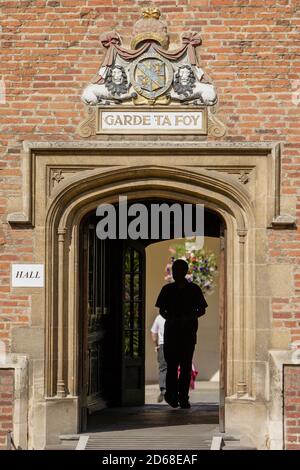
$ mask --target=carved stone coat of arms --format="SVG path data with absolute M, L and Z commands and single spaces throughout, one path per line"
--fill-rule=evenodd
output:
M 105 57 L 97 75 L 85 88 L 81 97 L 84 103 L 89 107 L 98 106 L 105 107 L 114 105 L 151 106 L 159 106 L 178 105 L 212 107 L 218 102 L 216 89 L 200 66 L 196 48 L 201 45 L 201 39 L 198 33 L 190 31 L 183 33 L 181 46 L 169 51 L 169 37 L 166 24 L 160 20 L 160 11 L 156 8 L 143 8 L 142 13 L 142 18 L 135 24 L 130 49 L 123 47 L 119 34 L 115 31 L 109 32 L 101 37 L 101 42 L 106 51 Z

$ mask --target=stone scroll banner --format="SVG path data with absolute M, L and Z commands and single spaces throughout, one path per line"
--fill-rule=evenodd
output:
M 118 134 L 122 133 L 135 134 L 141 133 L 156 134 L 207 134 L 207 111 L 205 108 L 192 110 L 170 109 L 161 109 L 153 110 L 153 108 L 140 110 L 118 108 L 99 108 L 97 109 L 96 130 L 96 134 Z

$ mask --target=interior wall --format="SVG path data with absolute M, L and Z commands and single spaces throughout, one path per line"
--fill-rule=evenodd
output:
M 159 312 L 155 305 L 157 297 L 161 288 L 166 282 L 164 279 L 165 267 L 169 260 L 170 256 L 169 247 L 174 244 L 174 240 L 168 240 L 150 245 L 146 249 L 146 346 L 146 383 L 153 383 L 157 382 L 158 372 L 156 357 L 150 331 L 152 324 L 156 316 Z M 199 373 L 198 374 L 197 380 L 213 381 L 219 381 L 219 314 L 218 310 L 219 294 L 219 285 L 217 276 L 216 282 L 216 286 L 212 294 L 205 294 L 208 305 L 205 316 L 199 319 L 199 326 L 197 336 L 197 342 L 194 357 L 194 363 Z M 220 246 L 218 238 L 205 237 L 204 249 L 214 252 L 216 255 L 218 264 L 219 258 Z M 184 240 L 180 240 L 175 243 L 184 243 Z

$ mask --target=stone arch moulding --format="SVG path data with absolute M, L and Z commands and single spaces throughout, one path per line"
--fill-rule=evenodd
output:
M 232 288 L 229 297 L 230 309 L 233 315 L 238 317 L 243 337 L 238 338 L 238 344 L 229 345 L 229 351 L 235 351 L 236 356 L 231 355 L 233 380 L 231 384 L 231 393 L 240 393 L 244 395 L 252 391 L 252 372 L 250 368 L 254 358 L 246 357 L 245 331 L 251 327 L 246 324 L 246 307 L 241 299 L 252 297 L 252 284 L 246 284 L 245 270 L 250 270 L 253 265 L 250 240 L 253 235 L 247 230 L 254 225 L 253 212 L 247 191 L 225 177 L 221 180 L 217 174 L 203 170 L 200 174 L 182 169 L 151 166 L 118 168 L 111 170 L 94 170 L 75 176 L 62 188 L 57 188 L 49 205 L 46 224 L 47 230 L 46 259 L 49 260 L 47 268 L 46 323 L 46 369 L 48 373 L 46 383 L 46 395 L 63 398 L 67 395 L 76 396 L 78 392 L 77 388 L 78 314 L 78 259 L 79 225 L 83 216 L 102 202 L 115 203 L 120 194 L 126 194 L 129 199 L 138 199 L 142 197 L 158 197 L 186 202 L 204 202 L 206 206 L 218 212 L 225 221 L 229 235 L 228 253 L 239 261 L 239 269 L 231 269 L 231 276 L 239 276 L 227 284 L 240 286 L 241 293 L 240 302 L 232 294 Z M 66 349 L 66 336 L 71 343 Z M 54 329 L 49 329 L 50 325 L 55 325 Z M 58 337 L 53 338 L 54 331 Z M 250 273 L 247 278 L 253 278 Z
M 36 246 L 36 262 L 45 263 L 46 286 L 39 298 L 44 305 L 43 320 L 45 327 L 45 386 L 44 395 L 47 400 L 62 402 L 69 399 L 75 403 L 78 396 L 78 335 L 79 297 L 78 279 L 79 265 L 78 254 L 80 222 L 85 214 L 94 209 L 101 202 L 116 202 L 120 194 L 125 194 L 131 199 L 158 197 L 186 202 L 202 203 L 219 214 L 225 222 L 227 230 L 227 398 L 253 400 L 259 392 L 254 372 L 256 362 L 255 287 L 256 265 L 261 263 L 266 235 L 266 228 L 291 228 L 295 224 L 292 216 L 282 217 L 280 209 L 280 145 L 241 143 L 227 144 L 186 141 L 177 142 L 155 141 L 136 142 L 129 141 L 62 143 L 26 143 L 24 148 L 23 198 L 12 202 L 10 214 L 7 219 L 12 226 L 26 226 L 33 230 Z M 256 236 L 259 231 L 262 235 L 260 240 Z
M 38 186 L 38 170 L 41 166 L 46 174 L 49 160 L 54 159 L 56 163 L 54 172 L 47 176 L 58 183 L 65 182 L 66 176 L 82 171 L 102 166 L 100 162 L 90 163 L 92 155 L 97 159 L 109 154 L 113 158 L 120 155 L 143 155 L 158 159 L 171 154 L 177 157 L 184 157 L 186 162 L 180 166 L 193 166 L 188 161 L 197 157 L 222 157 L 225 163 L 226 157 L 235 162 L 229 165 L 211 164 L 206 163 L 199 166 L 211 170 L 216 170 L 229 175 L 236 174 L 240 182 L 247 184 L 251 170 L 260 166 L 256 164 L 244 166 L 243 162 L 238 162 L 238 157 L 245 161 L 249 158 L 259 158 L 267 161 L 267 193 L 268 201 L 266 227 L 271 228 L 294 228 L 296 218 L 282 210 L 280 193 L 281 185 L 280 171 L 281 165 L 281 152 L 282 144 L 277 144 L 265 142 L 253 143 L 247 142 L 235 143 L 183 141 L 178 142 L 170 141 L 121 141 L 116 140 L 111 142 L 104 141 L 76 142 L 24 142 L 22 155 L 22 197 L 9 201 L 7 222 L 12 225 L 32 227 L 36 226 L 36 204 L 35 198 Z M 50 183 L 43 173 L 43 180 L 49 192 Z M 66 164 L 65 159 L 73 155 L 72 164 Z

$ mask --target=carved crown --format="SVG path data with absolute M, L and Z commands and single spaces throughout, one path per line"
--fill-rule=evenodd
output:
M 141 13 L 142 18 L 136 22 L 133 32 L 134 37 L 131 43 L 132 49 L 136 49 L 141 46 L 144 41 L 154 41 L 158 43 L 163 49 L 168 49 L 169 43 L 169 37 L 167 29 L 167 25 L 162 21 L 160 19 L 161 14 L 159 9 L 157 8 L 148 7 L 143 9 Z

